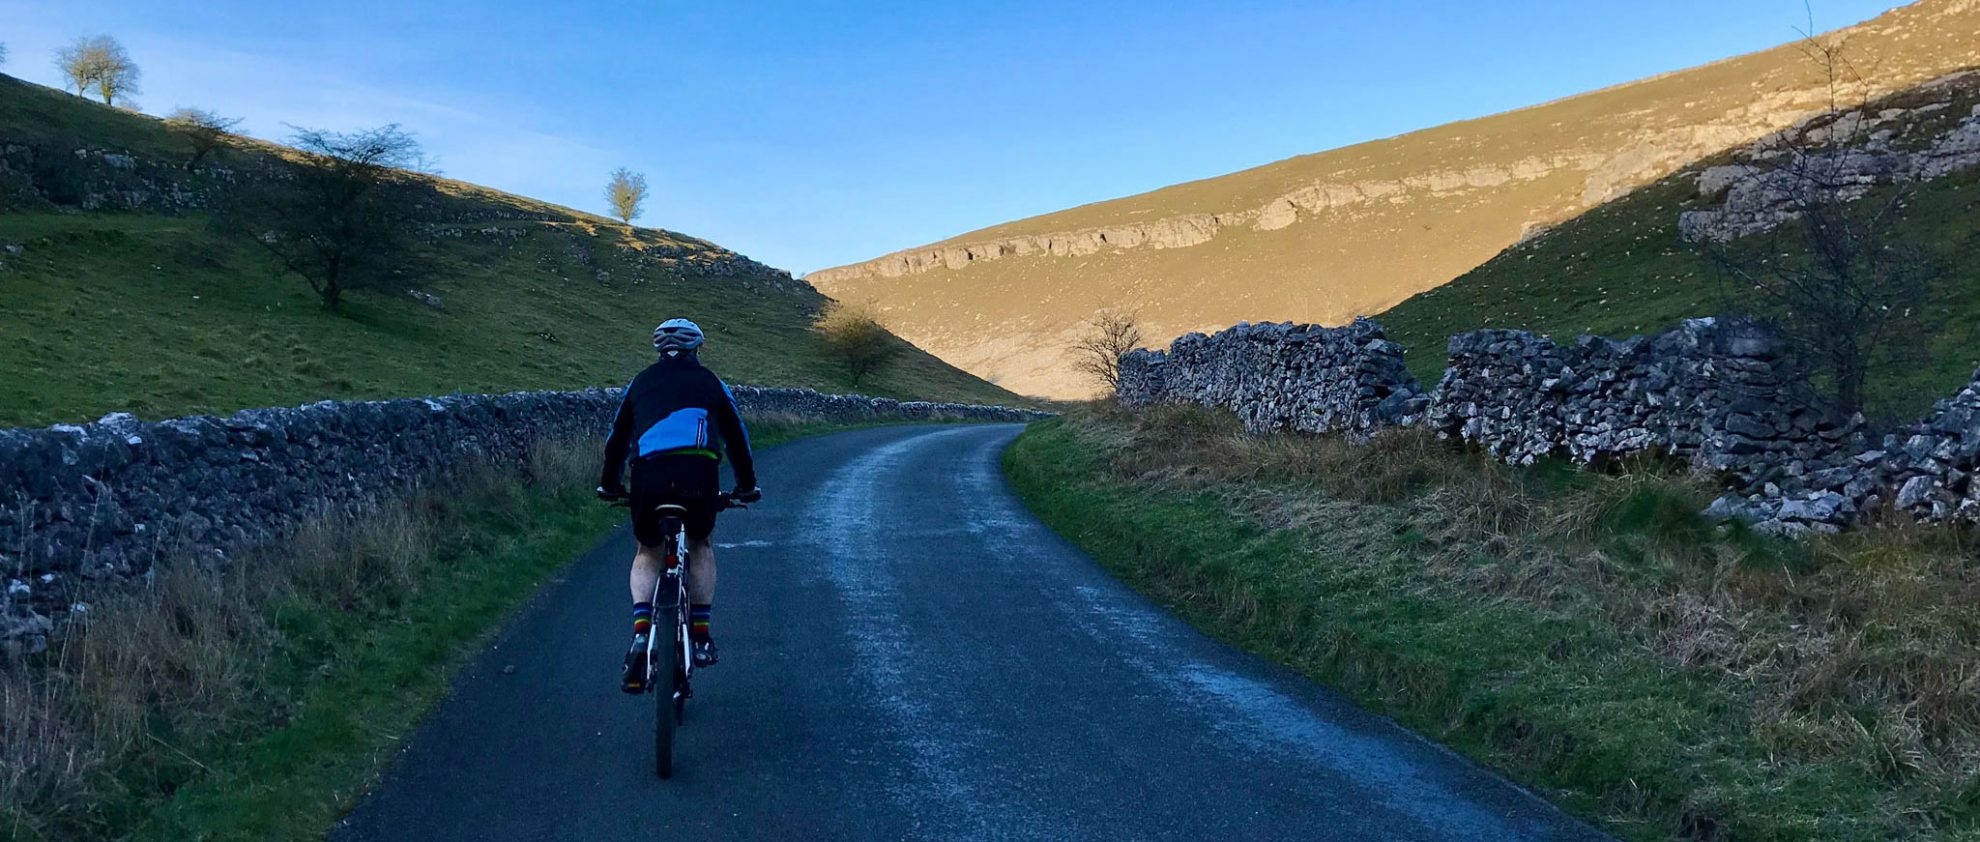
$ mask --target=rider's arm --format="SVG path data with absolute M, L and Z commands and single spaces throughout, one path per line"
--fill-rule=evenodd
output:
M 737 490 L 747 490 L 757 488 L 757 481 L 746 428 L 732 394 L 726 385 L 717 380 L 721 390 L 721 399 L 716 402 L 715 413 L 726 450 L 734 472 Z
M 634 421 L 630 401 L 632 386 L 628 384 L 606 442 L 603 469 L 600 481 L 600 489 L 621 489 L 623 471 L 632 438 Z

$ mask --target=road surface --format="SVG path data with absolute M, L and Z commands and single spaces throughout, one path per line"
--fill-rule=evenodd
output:
M 766 503 L 722 516 L 715 626 L 724 662 L 698 675 L 671 781 L 652 775 L 651 697 L 625 697 L 617 687 L 629 622 L 624 580 L 632 539 L 622 529 L 539 593 L 466 671 L 375 788 L 331 836 L 332 840 L 611 840 L 838 839 L 1023 840 L 1204 839 L 1566 840 L 1603 838 L 1542 801 L 1289 672 L 1211 640 L 1128 589 L 1032 518 L 1004 485 L 998 459 L 1019 426 L 880 427 L 795 442 L 761 454 Z

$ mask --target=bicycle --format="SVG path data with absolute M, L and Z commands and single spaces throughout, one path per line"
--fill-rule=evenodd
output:
M 669 780 L 673 773 L 673 753 L 676 729 L 685 722 L 685 707 L 692 694 L 693 661 L 689 628 L 690 619 L 684 562 L 686 541 L 684 521 L 686 506 L 667 503 L 654 507 L 661 519 L 663 568 L 651 600 L 655 613 L 652 629 L 648 635 L 645 692 L 656 695 L 655 766 L 658 777 Z M 749 508 L 727 492 L 716 496 L 716 511 Z M 609 501 L 614 506 L 631 508 L 630 498 L 620 497 Z M 668 676 L 669 694 L 657 694 L 662 675 Z M 663 640 L 660 628 L 671 624 L 674 633 L 671 641 Z

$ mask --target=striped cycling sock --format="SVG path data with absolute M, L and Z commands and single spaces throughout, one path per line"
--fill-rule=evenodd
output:
M 710 640 L 710 621 L 712 609 L 712 605 L 706 604 L 690 605 L 690 640 L 697 642 L 705 642 Z
M 636 635 L 648 633 L 652 622 L 653 608 L 651 602 L 641 602 L 635 604 L 633 608 L 633 628 Z

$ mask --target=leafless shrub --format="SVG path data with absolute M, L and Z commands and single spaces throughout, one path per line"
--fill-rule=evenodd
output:
M 1733 312 L 1744 312 L 1773 326 L 1806 361 L 1828 374 L 1838 406 L 1848 413 L 1862 410 L 1866 383 L 1886 365 L 1903 360 L 1922 344 L 1926 297 L 1944 270 L 1925 247 L 1912 241 L 1905 226 L 1906 211 L 1917 190 L 1900 172 L 1878 174 L 1878 157 L 1870 148 L 1866 110 L 1868 85 L 1851 59 L 1846 40 L 1807 34 L 1800 49 L 1823 79 L 1828 100 L 1822 111 L 1800 125 L 1766 138 L 1741 157 L 1746 185 L 1773 198 L 1787 218 L 1746 237 L 1702 236 L 1693 240 L 1733 284 L 1726 301 Z
M 1111 395 L 1118 391 L 1121 356 L 1143 346 L 1146 338 L 1135 313 L 1123 311 L 1104 310 L 1091 317 L 1082 327 L 1082 333 L 1069 350 L 1074 367 Z
M 372 288 L 403 289 L 402 278 L 418 273 L 415 233 L 420 229 L 417 188 L 404 174 L 423 170 L 427 164 L 416 139 L 395 124 L 345 133 L 299 128 L 289 142 L 303 155 L 285 178 L 268 178 L 240 188 L 220 217 L 222 224 L 250 237 L 288 272 L 304 279 L 329 311 L 337 311 L 347 291 Z
M 225 118 L 203 108 L 180 107 L 166 118 L 166 127 L 186 141 L 193 151 L 183 167 L 191 171 L 208 155 L 223 145 L 242 120 L 235 118 Z

